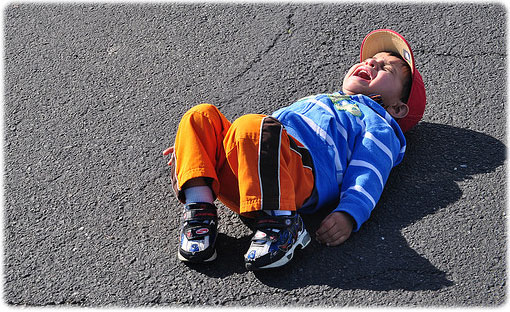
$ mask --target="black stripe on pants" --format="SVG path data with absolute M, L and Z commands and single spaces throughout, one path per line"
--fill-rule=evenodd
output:
M 293 138 L 289 136 L 290 146 L 290 148 L 300 155 L 301 157 L 302 162 L 303 166 L 309 168 L 313 171 L 313 163 L 311 155 L 308 149 L 304 147 L 298 146 L 294 139 Z
M 282 124 L 275 118 L 269 116 L 264 118 L 261 124 L 260 134 L 259 155 L 259 175 L 261 187 L 261 210 L 280 210 L 280 158 L 281 136 L 283 128 Z

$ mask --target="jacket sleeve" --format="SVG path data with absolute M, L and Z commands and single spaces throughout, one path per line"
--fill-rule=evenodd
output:
M 391 127 L 387 126 L 380 126 L 374 129 L 368 129 L 356 139 L 350 160 L 345 170 L 341 188 L 340 199 L 339 204 L 334 211 L 342 211 L 351 215 L 356 222 L 353 230 L 358 231 L 363 223 L 367 220 L 383 192 L 384 186 L 390 173 L 401 150 L 400 142 Z

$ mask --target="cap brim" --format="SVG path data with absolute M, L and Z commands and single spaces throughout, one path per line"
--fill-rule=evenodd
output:
M 379 52 L 388 51 L 394 52 L 400 54 L 404 60 L 408 63 L 413 74 L 415 70 L 414 61 L 414 57 L 410 46 L 402 36 L 394 31 L 387 29 L 374 30 L 366 36 L 363 41 L 361 47 L 360 59 L 362 61 L 372 57 Z

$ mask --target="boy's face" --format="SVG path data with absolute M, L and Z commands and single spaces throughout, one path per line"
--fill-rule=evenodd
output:
M 403 89 L 404 82 L 410 73 L 409 69 L 401 59 L 386 52 L 380 52 L 365 61 L 352 66 L 344 78 L 343 85 L 343 92 L 348 95 L 359 94 L 370 95 L 377 94 L 381 96 L 385 108 L 391 106 L 403 104 L 400 100 Z

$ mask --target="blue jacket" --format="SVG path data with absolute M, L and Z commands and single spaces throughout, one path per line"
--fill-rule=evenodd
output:
M 333 211 L 345 211 L 356 220 L 355 232 L 368 219 L 381 195 L 391 169 L 400 163 L 404 155 L 406 146 L 405 138 L 398 124 L 381 105 L 364 95 L 345 95 L 340 92 L 330 94 L 321 94 L 304 98 L 287 107 L 280 109 L 273 114 L 285 127 L 287 132 L 303 144 L 310 152 L 313 160 L 315 173 L 315 190 L 310 200 L 299 209 L 299 213 L 312 213 L 325 206 L 336 207 Z

